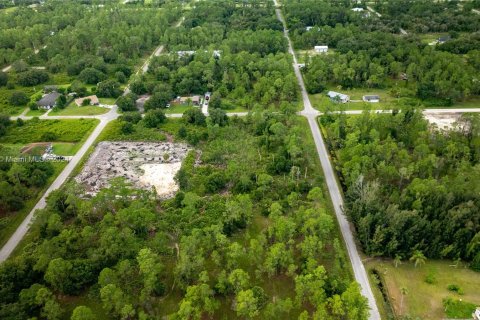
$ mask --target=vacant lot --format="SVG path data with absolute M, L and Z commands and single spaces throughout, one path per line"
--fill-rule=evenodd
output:
M 78 142 L 85 138 L 98 122 L 98 120 L 94 119 L 43 120 L 34 119 L 25 122 L 23 126 L 13 125 L 8 128 L 6 135 L 0 138 L 0 143 L 15 144 L 24 144 L 34 142 Z
M 379 273 L 383 275 L 390 302 L 397 315 L 406 314 L 426 320 L 430 319 L 434 320 L 445 318 L 444 307 L 442 303 L 443 299 L 449 297 L 480 305 L 480 273 L 475 272 L 467 268 L 462 264 L 456 267 L 452 261 L 427 261 L 425 265 L 415 267 L 413 263 L 404 262 L 396 268 L 391 260 L 374 260 L 367 263 L 367 269 L 376 268 Z M 462 295 L 449 291 L 447 287 L 453 284 L 458 286 L 464 291 Z M 400 309 L 401 301 L 401 289 L 406 288 L 407 293 L 404 297 L 403 310 Z M 431 285 L 425 281 L 428 275 L 434 280 Z
M 178 189 L 178 187 L 174 180 L 174 176 L 181 167 L 181 163 L 187 154 L 189 150 L 186 144 L 174 143 L 121 142 L 109 142 L 105 141 L 98 144 L 96 149 L 86 164 L 82 172 L 77 176 L 76 180 L 86 186 L 87 192 L 94 194 L 103 188 L 108 186 L 111 179 L 118 177 L 124 178 L 138 188 L 155 188 L 159 196 L 164 197 L 173 196 Z
M 104 107 L 94 106 L 83 106 L 79 107 L 72 102 L 69 106 L 64 109 L 54 110 L 48 114 L 54 116 L 52 115 L 58 116 L 56 115 L 67 116 L 76 116 L 81 115 L 90 116 L 103 114 L 108 112 L 110 109 Z

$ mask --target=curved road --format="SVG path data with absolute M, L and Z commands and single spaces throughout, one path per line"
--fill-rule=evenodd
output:
M 343 200 L 328 153 L 316 119 L 319 114 L 312 106 L 305 88 L 304 81 L 299 69 L 297 61 L 284 19 L 276 1 L 274 0 L 277 18 L 282 22 L 284 29 L 284 35 L 288 42 L 288 49 L 293 58 L 293 66 L 301 91 L 303 100 L 304 108 L 299 114 L 307 118 L 315 143 L 324 173 L 325 179 L 331 198 L 336 216 L 340 226 L 341 232 L 345 242 L 350 260 L 352 264 L 355 280 L 360 284 L 362 295 L 368 299 L 368 303 L 370 310 L 370 320 L 379 320 L 381 319 L 371 287 L 369 282 L 367 273 L 362 262 L 359 254 L 348 222 L 342 210 L 343 204 Z

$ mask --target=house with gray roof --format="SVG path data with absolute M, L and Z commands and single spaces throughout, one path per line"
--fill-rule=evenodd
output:
M 53 90 L 53 92 L 46 94 L 38 101 L 37 100 L 37 104 L 38 108 L 48 110 L 54 107 L 55 107 L 56 103 L 57 100 L 60 95 L 61 94 Z

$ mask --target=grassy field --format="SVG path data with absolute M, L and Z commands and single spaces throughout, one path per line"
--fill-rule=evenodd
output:
M 13 126 L 8 127 L 7 132 L 4 136 L 0 138 L 0 143 L 19 144 L 25 144 L 33 142 L 78 142 L 85 138 L 98 122 L 96 119 L 71 119 L 66 120 L 33 120 L 25 121 L 24 126 L 11 125 Z
M 399 100 L 390 96 L 387 89 L 368 89 L 364 88 L 346 89 L 329 88 L 323 93 L 309 95 L 313 107 L 320 111 L 324 111 L 328 107 L 332 107 L 335 109 L 339 109 L 343 108 L 346 110 L 362 110 L 366 108 L 373 109 L 386 109 L 391 107 L 391 104 Z M 343 104 L 338 104 L 332 103 L 330 99 L 326 96 L 326 92 L 331 90 L 349 95 L 351 100 L 362 100 L 363 95 L 377 95 L 381 98 L 379 103 L 354 102 L 350 102 Z
M 99 98 L 99 102 L 102 104 L 109 105 L 114 105 L 117 99 L 115 98 Z
M 386 289 L 390 304 L 397 315 L 409 315 L 413 317 L 418 317 L 425 320 L 434 320 L 441 319 L 446 317 L 445 309 L 442 302 L 444 298 L 452 297 L 451 298 L 475 305 L 480 305 L 480 273 L 475 272 L 467 268 L 462 264 L 455 268 L 455 263 L 448 261 L 427 261 L 425 265 L 414 267 L 413 263 L 404 262 L 396 268 L 390 260 L 371 260 L 366 263 L 367 269 L 371 270 L 375 268 L 382 276 L 384 280 L 383 283 Z M 449 291 L 447 287 L 452 284 L 458 285 L 464 291 L 461 295 L 457 293 Z M 403 299 L 403 310 L 401 310 L 402 288 L 406 288 L 407 292 Z M 425 282 L 427 275 L 434 278 L 434 282 L 431 284 Z M 455 314 L 455 310 L 449 310 L 448 316 Z
M 25 109 L 26 105 L 20 106 L 15 106 L 11 105 L 9 101 L 12 94 L 17 91 L 23 91 L 27 96 L 31 96 L 35 92 L 33 88 L 19 87 L 12 89 L 8 89 L 5 87 L 0 87 L 0 114 L 5 114 L 11 116 L 20 115 Z
M 46 113 L 46 110 L 42 109 L 37 109 L 39 110 L 30 110 L 24 115 L 27 116 L 34 117 L 38 117 Z
M 67 156 L 71 156 L 75 155 L 78 150 L 80 146 L 75 143 L 62 142 L 58 143 L 53 143 L 53 153 L 57 155 Z
M 53 110 L 48 114 L 54 116 L 60 115 L 58 116 L 88 116 L 99 115 L 104 114 L 110 111 L 110 109 L 102 107 L 96 106 L 83 106 L 79 107 L 72 102 L 64 109 Z
M 105 141 L 103 140 L 112 141 L 166 141 L 166 136 L 159 129 L 153 128 L 145 128 L 141 122 L 135 125 L 134 126 L 134 133 L 126 135 L 121 132 L 122 122 L 117 120 L 114 121 L 110 122 L 100 135 L 97 141 Z
M 186 111 L 194 108 L 193 106 L 187 105 L 173 105 L 169 108 L 164 109 L 165 114 L 182 114 Z

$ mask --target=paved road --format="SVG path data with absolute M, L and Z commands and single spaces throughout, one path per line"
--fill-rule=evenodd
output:
M 74 169 L 79 163 L 88 150 L 93 144 L 109 122 L 115 119 L 119 116 L 116 106 L 113 106 L 108 113 L 97 116 L 50 116 L 48 115 L 50 111 L 40 117 L 40 119 L 71 119 L 88 118 L 99 119 L 100 122 L 77 153 L 71 160 L 65 168 L 50 186 L 28 215 L 23 221 L 8 241 L 0 250 L 0 263 L 7 259 L 28 231 L 32 219 L 36 210 L 45 208 L 46 204 L 46 199 L 51 192 L 61 187 L 66 180 L 67 180 Z M 163 50 L 164 46 L 163 45 L 156 48 L 152 54 L 140 68 L 138 72 L 146 72 L 153 56 L 159 56 Z M 13 120 L 20 118 L 27 120 L 33 117 L 25 117 L 25 110 L 19 117 L 12 117 Z M 183 16 L 175 26 L 179 26 L 183 21 Z M 124 92 L 125 95 L 129 90 L 128 85 Z
M 36 210 L 45 208 L 46 204 L 46 199 L 51 192 L 61 187 L 89 149 L 109 122 L 117 118 L 118 114 L 115 107 L 111 109 L 109 113 L 97 117 L 100 121 L 100 122 L 86 141 L 60 174 L 54 181 L 20 225 L 4 246 L 0 249 L 0 263 L 6 260 L 18 244 L 24 237 L 28 230 L 33 217 Z
M 382 15 L 374 10 L 374 9 L 369 6 L 367 6 L 367 9 L 371 12 L 375 14 L 379 17 L 383 16 Z
M 319 113 L 318 111 L 313 109 L 305 88 L 304 82 L 292 47 L 287 28 L 280 9 L 276 9 L 277 16 L 284 26 L 284 34 L 288 41 L 289 47 L 289 51 L 292 55 L 293 59 L 293 66 L 301 91 L 304 105 L 304 109 L 300 114 L 307 118 L 315 143 L 324 173 L 326 183 L 330 194 L 334 209 L 347 249 L 348 254 L 352 265 L 356 281 L 360 284 L 362 294 L 367 298 L 370 309 L 370 320 L 377 320 L 381 319 L 371 287 L 369 282 L 367 273 L 362 262 L 359 254 L 348 222 L 342 210 L 343 204 L 343 200 L 327 150 L 316 119 Z M 274 0 L 275 5 L 277 6 L 276 0 Z

